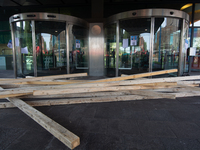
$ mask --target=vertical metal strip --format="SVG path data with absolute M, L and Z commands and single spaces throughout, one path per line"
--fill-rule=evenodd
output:
M 193 47 L 193 43 L 194 29 L 194 21 L 195 7 L 195 3 L 193 3 L 192 10 L 192 14 L 191 21 L 192 25 L 191 32 L 190 45 L 190 47 Z
M 193 47 L 193 43 L 194 33 L 194 21 L 195 7 L 195 3 L 193 3 L 192 8 L 192 14 L 191 21 L 192 25 L 191 32 L 190 43 L 190 47 Z M 192 63 L 194 57 L 193 56 L 189 56 L 189 68 L 188 72 L 190 76 L 191 71 Z
M 180 39 L 180 43 L 179 56 L 178 71 L 178 76 L 181 76 L 183 73 L 183 68 L 184 62 L 183 64 L 184 59 L 183 61 L 184 55 L 183 51 L 184 39 L 185 25 L 185 19 L 183 19 L 182 22 L 181 32 Z
M 154 31 L 155 21 L 155 17 L 151 17 L 151 22 L 150 37 L 150 45 L 149 60 L 149 72 L 152 72 L 153 68 L 152 70 L 153 66 L 153 56 L 154 42 Z
M 14 73 L 14 77 L 17 78 L 17 70 L 16 59 L 16 55 L 15 42 L 15 38 L 14 34 L 15 30 L 14 31 L 13 23 L 10 24 L 11 28 L 11 32 L 12 40 L 12 44 L 13 58 L 13 65 Z
M 35 30 L 35 21 L 33 20 L 31 20 L 32 28 L 32 42 L 33 52 L 33 56 L 34 70 L 34 76 L 37 77 L 37 62 L 36 49 L 36 45 Z
M 67 74 L 70 74 L 70 70 L 69 61 L 69 26 L 70 26 L 66 21 L 66 55 L 67 59 L 66 57 L 67 67 Z
M 119 64 L 118 66 L 119 62 L 119 19 L 116 23 L 116 77 L 118 77 L 118 73 L 119 67 L 118 69 Z

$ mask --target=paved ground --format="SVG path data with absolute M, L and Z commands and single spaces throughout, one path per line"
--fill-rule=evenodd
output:
M 35 107 L 40 111 L 54 120 L 80 137 L 82 143 L 75 150 L 200 150 L 200 97 L 191 97 L 189 98 L 178 98 L 175 100 L 166 99 L 154 100 L 144 100 L 120 102 L 99 103 L 89 104 L 82 104 L 46 107 Z M 11 109 L 0 109 L 0 150 L 67 150 L 69 149 L 48 132 L 18 109 L 16 107 Z

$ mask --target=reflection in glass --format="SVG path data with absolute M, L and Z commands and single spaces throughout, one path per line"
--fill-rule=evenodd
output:
M 181 22 L 179 19 L 169 18 L 155 18 L 154 39 L 153 61 L 153 70 L 165 70 L 167 69 L 178 68 L 179 49 L 180 47 L 180 39 Z
M 66 70 L 66 43 L 65 32 L 66 24 L 62 22 L 58 22 L 40 21 L 36 21 L 35 25 L 35 29 L 36 35 L 35 34 L 36 40 L 36 48 L 37 66 L 38 76 L 42 75 L 59 74 L 67 73 Z
M 196 55 L 197 56 L 193 57 L 192 67 L 193 71 L 195 69 L 200 69 L 200 28 L 194 28 L 194 34 L 193 43 L 193 47 L 197 48 L 196 49 Z
M 70 73 L 73 73 L 84 72 L 88 70 L 88 30 L 85 28 L 78 26 L 74 25 L 70 25 L 69 30 L 69 53 Z
M 105 43 L 104 56 L 104 65 L 106 69 L 106 72 L 107 76 L 115 76 L 115 69 L 116 53 L 116 24 L 111 24 L 107 26 L 104 31 L 105 35 L 105 41 L 104 39 Z
M 196 5 L 195 3 L 195 7 L 194 20 L 194 26 L 196 27 L 200 27 L 200 5 L 198 2 Z
M 33 75 L 34 70 L 33 65 L 33 57 L 32 40 L 32 28 L 31 21 L 20 21 L 22 22 L 18 22 L 14 23 L 15 46 L 16 54 L 17 73 L 17 76 L 22 77 L 29 75 Z
M 147 72 L 149 68 L 149 62 L 150 42 L 150 33 L 151 19 L 149 18 L 141 18 L 139 19 L 123 20 L 119 22 L 120 26 L 120 30 L 119 47 L 119 68 L 122 69 L 129 69 L 132 71 L 129 71 L 130 73 Z

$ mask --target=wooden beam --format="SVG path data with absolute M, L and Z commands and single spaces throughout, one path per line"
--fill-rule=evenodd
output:
M 0 84 L 11 84 L 19 82 L 35 81 L 41 80 L 56 79 L 67 78 L 78 77 L 87 76 L 87 73 L 79 73 L 75 74 L 69 74 L 61 75 L 47 76 L 38 77 L 30 78 L 15 79 L 2 81 L 1 82 Z
M 29 84 L 40 85 L 64 85 L 68 84 L 79 83 L 79 81 L 75 81 L 71 80 L 73 81 L 70 80 L 66 82 L 62 81 L 63 82 L 59 81 L 58 82 L 56 81 L 31 81 L 23 82 L 13 83 L 16 84 L 26 84 L 31 85 Z
M 33 90 L 30 90 L 28 89 L 24 91 L 22 90 L 0 90 L 0 98 L 14 97 L 26 95 L 33 94 Z
M 104 82 L 118 81 L 132 79 L 145 77 L 158 75 L 163 74 L 169 73 L 173 73 L 179 71 L 176 69 L 170 69 L 172 70 L 167 70 L 161 71 L 151 72 L 139 74 L 131 75 L 120 77 L 111 78 L 107 79 L 103 79 L 89 82 L 87 83 L 91 83 Z
M 113 91 L 130 90 L 134 90 L 154 88 L 162 88 L 166 86 L 146 87 L 148 86 L 114 86 L 112 87 L 99 87 L 81 88 L 68 89 L 64 89 L 50 90 L 52 89 L 46 90 L 35 90 L 33 91 L 33 95 L 49 95 L 62 94 L 79 93 L 97 92 L 109 91 Z
M 44 106 L 59 105 L 74 104 L 85 103 L 89 103 L 106 102 L 122 101 L 133 100 L 151 99 L 156 99 L 165 98 L 163 93 L 152 94 L 156 92 L 150 92 L 145 94 L 141 92 L 140 95 L 128 95 L 112 96 L 98 97 L 82 98 L 64 99 L 59 99 L 43 100 L 31 101 L 27 101 L 26 103 L 32 106 Z M 9 103 L 3 102 L 5 103 L 0 103 L 0 108 L 9 108 L 14 106 Z M 173 95 L 171 97 L 169 96 L 167 97 L 174 99 L 175 96 Z M 132 91 L 131 90 L 128 94 L 132 93 Z M 151 95 L 147 95 L 150 93 L 152 93 Z M 124 94 L 126 94 L 125 92 Z
M 52 134 L 62 142 L 71 149 L 73 149 L 79 145 L 80 145 L 80 138 L 53 120 L 42 113 L 26 103 L 20 99 L 18 98 L 12 98 L 8 97 L 10 98 L 6 98 L 17 107 L 34 120 L 43 127 L 49 132 Z

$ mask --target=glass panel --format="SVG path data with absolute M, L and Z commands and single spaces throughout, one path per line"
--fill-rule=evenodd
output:
M 195 70 L 198 71 L 195 69 L 200 69 L 200 28 L 194 28 L 194 34 L 193 43 L 193 47 L 196 47 L 196 55 L 197 56 L 193 57 L 192 68 L 194 72 Z
M 12 70 L 13 68 L 13 58 L 12 53 L 13 55 L 12 48 L 11 34 L 8 30 L 7 32 L 0 32 L 0 70 Z
M 69 30 L 69 47 L 70 69 L 70 73 L 73 73 L 84 72 L 88 71 L 88 29 L 78 26 L 74 25 L 70 25 Z
M 36 48 L 37 66 L 38 76 L 44 75 L 63 74 L 67 73 L 66 70 L 66 43 L 65 32 L 66 24 L 61 22 L 38 21 L 37 21 L 36 21 L 35 25 L 36 39 Z
M 33 57 L 32 40 L 32 28 L 31 21 L 23 21 L 19 22 L 15 22 L 14 25 L 15 46 L 16 56 L 16 62 L 17 72 L 17 76 L 22 77 L 29 75 L 32 75 L 32 77 L 34 72 L 33 63 Z
M 126 73 L 134 73 L 143 72 L 147 72 L 149 68 L 149 62 L 150 42 L 150 33 L 151 19 L 149 18 L 142 18 L 138 19 L 124 20 L 119 22 L 120 26 L 119 50 L 119 69 L 131 69 L 127 72 L 127 70 Z M 121 71 L 122 73 L 125 72 L 125 71 Z
M 104 58 L 104 65 L 106 69 L 106 72 L 107 76 L 115 76 L 115 67 L 116 53 L 115 55 L 116 49 L 116 24 L 112 24 L 108 25 L 105 29 L 105 41 Z
M 195 4 L 195 8 L 194 21 L 194 25 L 195 27 L 199 26 L 200 28 L 200 4 L 198 3 L 199 4 Z
M 182 21 L 178 19 L 170 18 L 155 18 L 155 24 L 154 33 L 155 31 L 154 37 L 154 41 L 153 60 L 153 70 L 163 70 L 167 69 L 178 68 L 179 49 L 180 45 L 180 35 L 181 25 Z
M 183 49 L 182 54 L 183 52 L 184 62 L 183 69 L 185 73 L 189 71 L 189 68 L 188 63 L 189 65 L 188 58 L 189 53 L 188 55 L 190 44 L 191 29 L 190 27 L 189 29 L 189 24 L 186 20 L 185 23 L 184 27 L 185 27 L 183 35 L 184 36 L 183 38 L 184 40 L 183 45 Z

